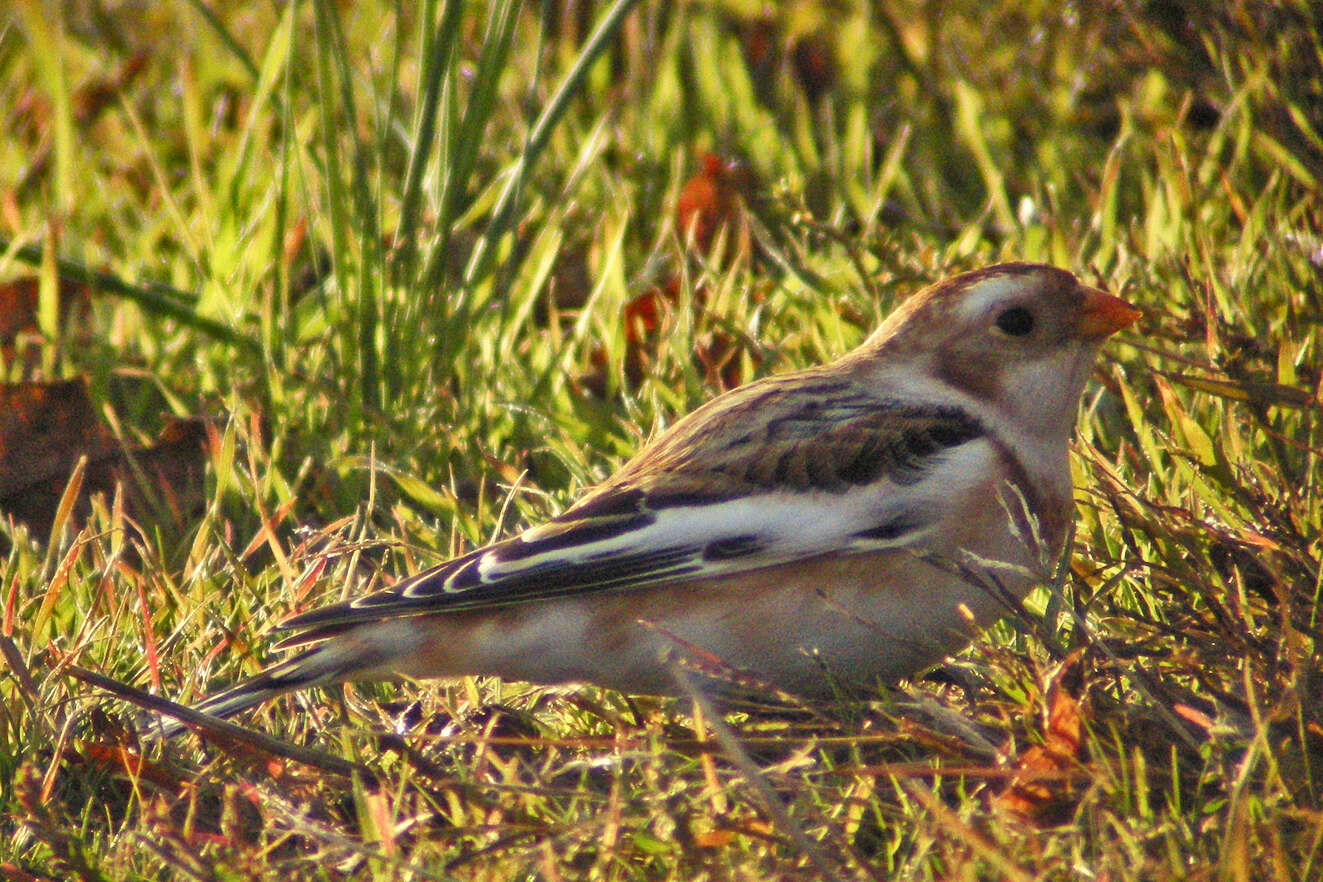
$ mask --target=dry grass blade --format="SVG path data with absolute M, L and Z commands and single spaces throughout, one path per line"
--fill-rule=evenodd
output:
M 1316 395 L 1307 390 L 1277 383 L 1246 380 L 1227 380 L 1210 377 L 1164 372 L 1159 372 L 1162 376 L 1189 388 L 1221 398 L 1239 402 L 1253 402 L 1261 405 L 1296 408 L 1319 407 L 1323 405 Z
M 1032 882 L 1037 877 L 1018 866 L 993 843 L 984 836 L 958 818 L 933 792 L 915 784 L 902 783 L 901 787 L 907 794 L 923 805 L 939 825 L 951 836 L 968 846 L 970 850 L 994 866 L 1000 878 L 1014 882 Z
M 750 757 L 689 673 L 672 660 L 668 665 L 671 675 L 679 686 L 701 710 L 703 718 L 710 727 L 727 758 L 737 767 L 758 796 L 763 808 L 776 828 L 786 835 L 814 869 L 825 879 L 834 880 L 843 879 L 840 867 L 806 834 L 801 826 L 791 817 L 757 765 Z
M 826 877 L 1055 879 L 1083 871 L 1108 882 L 1255 877 L 1313 881 L 1323 865 L 1323 417 L 1323 134 L 1318 75 L 1323 26 L 1309 0 L 1050 5 L 1030 17 L 1014 2 L 643 3 L 154 3 L 146 16 L 78 16 L 79 5 L 21 0 L 0 64 L 0 374 L 72 407 L 10 407 L 0 480 L 0 770 L 0 879 L 289 878 L 536 878 L 615 882 Z M 719 717 L 696 703 L 484 679 L 346 687 L 347 719 L 318 692 L 264 709 L 285 745 L 94 674 L 119 671 L 169 697 L 251 674 L 275 619 L 332 598 L 356 596 L 556 514 L 636 452 L 645 439 L 733 383 L 813 365 L 856 346 L 905 295 L 940 277 L 1010 259 L 1055 263 L 1143 308 L 1144 319 L 1106 345 L 1074 425 L 1075 532 L 1059 575 L 933 670 L 867 695 L 796 704 L 673 635 L 700 690 L 720 682 Z M 1085 707 L 1039 723 L 1045 672 L 1078 648 L 1090 659 Z M 193 725 L 199 737 L 142 747 L 102 705 L 114 696 Z M 1027 824 L 993 808 L 1013 783 L 1064 798 L 1048 824 Z M 711 166 L 694 182 L 695 157 L 738 157 L 746 168 Z M 1006 593 L 971 560 L 963 572 L 1000 601 Z M 217 414 L 208 427 L 168 427 L 172 416 Z
M 151 694 L 76 665 L 68 665 L 62 669 L 79 681 L 110 693 L 152 713 L 166 715 L 179 720 L 202 735 L 246 746 L 256 751 L 295 761 L 332 774 L 346 777 L 358 775 L 373 779 L 374 773 L 366 766 L 319 751 L 287 743 Z

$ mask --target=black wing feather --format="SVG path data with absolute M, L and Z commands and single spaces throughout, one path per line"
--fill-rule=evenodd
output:
M 492 608 L 576 594 L 655 585 L 716 566 L 730 573 L 729 562 L 747 559 L 751 568 L 782 562 L 765 555 L 771 544 L 753 533 L 693 537 L 692 542 L 647 548 L 621 543 L 594 551 L 585 547 L 649 527 L 666 508 L 719 503 L 744 496 L 775 492 L 838 494 L 883 479 L 902 487 L 919 481 L 946 451 L 988 435 L 985 425 L 959 408 L 889 399 L 851 382 L 817 380 L 809 372 L 764 380 L 731 393 L 691 414 L 564 514 L 519 536 L 474 551 L 370 595 L 292 617 L 281 628 L 303 631 L 283 641 L 283 646 L 320 639 L 356 623 L 392 617 Z M 842 539 L 892 543 L 926 527 L 921 513 L 894 511 L 881 522 Z M 732 436 L 729 425 L 740 424 L 746 429 Z

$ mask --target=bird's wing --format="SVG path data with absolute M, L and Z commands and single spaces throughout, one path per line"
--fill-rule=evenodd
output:
M 952 473 L 980 469 L 993 459 L 985 430 L 975 418 L 957 408 L 884 400 L 847 382 L 824 380 L 806 391 L 802 380 L 792 394 L 783 382 L 763 382 L 719 399 L 679 423 L 578 504 L 547 523 L 435 567 L 379 592 L 289 618 L 281 627 L 298 631 L 283 642 L 283 646 L 325 638 L 357 623 L 395 617 L 488 608 L 559 597 L 630 589 L 685 579 L 722 577 L 821 555 L 913 546 L 931 529 L 944 499 L 963 479 Z

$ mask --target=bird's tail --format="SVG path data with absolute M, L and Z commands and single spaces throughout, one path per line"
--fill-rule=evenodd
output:
M 343 641 L 331 640 L 306 650 L 293 657 L 268 668 L 249 680 L 206 698 L 192 709 L 196 712 L 220 718 L 226 718 L 289 691 L 357 678 L 379 660 L 371 647 L 347 645 Z M 159 737 L 172 737 L 186 730 L 189 724 L 177 718 L 151 727 Z

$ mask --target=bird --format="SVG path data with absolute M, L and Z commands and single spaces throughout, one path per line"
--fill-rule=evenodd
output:
M 1103 341 L 1142 316 L 1136 307 L 1051 265 L 1017 262 L 989 266 L 941 280 L 904 300 L 861 345 L 829 363 L 766 377 L 720 395 L 681 418 L 559 516 L 357 598 L 296 614 L 278 626 L 290 633 L 275 648 L 302 650 L 248 680 L 199 702 L 196 711 L 225 718 L 288 691 L 349 681 L 489 675 L 541 684 L 586 682 L 634 694 L 683 694 L 668 666 L 687 655 L 781 691 L 812 699 L 905 679 L 957 650 L 1043 579 L 1065 543 L 1075 503 L 1067 453 L 1079 403 Z

